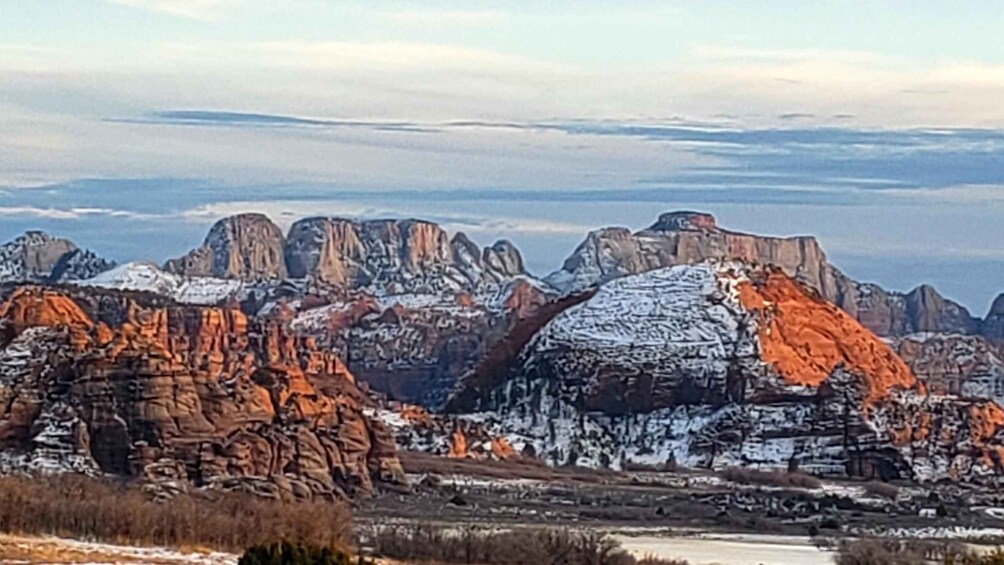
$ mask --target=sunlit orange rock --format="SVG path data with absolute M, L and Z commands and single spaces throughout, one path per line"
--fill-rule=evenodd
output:
M 839 308 L 819 298 L 809 296 L 797 283 L 782 273 L 773 270 L 762 280 L 741 283 L 739 287 L 739 300 L 746 309 L 762 314 L 758 331 L 762 359 L 773 366 L 788 383 L 815 387 L 824 382 L 837 367 L 842 367 L 862 378 L 867 388 L 867 400 L 874 400 L 885 397 L 893 388 L 911 388 L 917 384 L 916 379 L 904 362 L 884 343 Z

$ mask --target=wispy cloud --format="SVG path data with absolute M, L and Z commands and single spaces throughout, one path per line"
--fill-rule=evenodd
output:
M 417 25 L 425 27 L 432 26 L 491 26 L 503 23 L 508 18 L 504 12 L 496 10 L 423 10 L 410 9 L 393 11 L 380 12 L 379 16 L 395 24 L 412 26 Z
M 148 10 L 178 17 L 199 20 L 209 20 L 219 15 L 222 10 L 229 4 L 233 4 L 238 0 L 106 0 L 114 4 Z
M 397 41 L 319 41 L 287 40 L 254 43 L 243 47 L 274 62 L 286 65 L 336 69 L 359 69 L 372 70 L 376 68 L 404 70 L 451 70 L 465 69 L 496 72 L 518 70 L 550 71 L 567 70 L 567 66 L 539 59 L 492 50 L 449 44 Z
M 197 222 L 208 222 L 236 214 L 250 212 L 264 213 L 282 227 L 287 228 L 298 219 L 314 216 L 342 217 L 355 219 L 402 218 L 409 217 L 414 213 L 408 206 L 378 205 L 338 201 L 296 200 L 264 200 L 211 203 L 184 211 L 178 216 L 186 220 Z M 474 234 L 532 234 L 581 235 L 592 229 L 588 225 L 562 221 L 448 212 L 421 215 L 423 219 L 435 221 L 451 232 L 462 231 Z
M 85 217 L 96 216 L 137 219 L 148 219 L 156 216 L 148 214 L 142 214 L 127 210 L 120 210 L 104 208 L 90 208 L 86 207 L 68 208 L 62 208 L 27 206 L 0 206 L 0 216 L 37 218 L 55 220 L 77 220 Z

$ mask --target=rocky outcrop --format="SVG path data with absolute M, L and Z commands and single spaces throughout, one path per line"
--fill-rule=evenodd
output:
M 41 231 L 30 231 L 7 243 L 0 246 L 0 282 L 26 282 L 43 283 L 73 281 L 92 277 L 113 267 L 114 263 L 101 258 L 92 252 L 80 249 L 69 240 L 52 237 Z
M 876 285 L 853 281 L 829 263 L 817 239 L 806 236 L 780 238 L 740 233 L 722 229 L 711 215 L 697 212 L 671 212 L 662 215 L 650 228 L 634 233 L 624 228 L 608 228 L 591 232 L 559 270 L 546 277 L 547 281 L 564 292 L 574 292 L 621 277 L 675 265 L 695 263 L 711 259 L 741 261 L 777 266 L 789 276 L 819 292 L 823 297 L 839 306 L 872 331 L 883 336 L 898 336 L 925 331 L 976 333 L 981 325 L 965 308 L 941 296 L 930 286 L 922 286 L 906 294 L 885 291 Z
M 385 401 L 383 408 L 372 412 L 374 416 L 383 421 L 394 433 L 398 445 L 402 450 L 423 452 L 448 458 L 506 460 L 519 456 L 505 438 L 491 435 L 479 423 L 468 420 L 453 418 L 439 414 L 431 414 L 420 406 Z
M 981 334 L 988 339 L 1000 342 L 1004 342 L 1004 294 L 1001 294 L 995 299 L 987 316 L 981 326 Z
M 1004 350 L 1001 345 L 973 335 L 923 333 L 909 335 L 892 341 L 892 346 L 896 352 L 910 367 L 914 373 L 932 392 L 970 397 L 991 398 L 1004 405 Z
M 202 246 L 183 257 L 166 262 L 165 270 L 173 274 L 197 277 L 212 277 L 253 281 L 281 280 L 288 276 L 283 254 L 285 239 L 280 229 L 272 221 L 262 214 L 242 214 L 222 219 L 213 225 Z
M 0 308 L 0 466 L 55 471 L 69 470 L 117 475 L 145 482 L 150 488 L 172 490 L 196 487 L 243 489 L 271 497 L 341 497 L 371 492 L 375 480 L 399 481 L 403 476 L 388 429 L 363 413 L 370 401 L 356 387 L 354 379 L 338 358 L 318 348 L 311 339 L 293 337 L 276 323 L 248 318 L 237 309 L 170 306 L 140 302 L 117 293 L 89 292 L 70 294 L 34 287 L 15 289 Z
M 953 479 L 978 481 L 1004 472 L 997 449 L 1004 445 L 1004 412 L 990 400 L 929 393 L 893 350 L 847 314 L 777 269 L 729 262 L 683 265 L 616 279 L 603 286 L 590 299 L 561 311 L 527 342 L 502 378 L 474 380 L 470 390 L 465 379 L 447 408 L 455 414 L 471 414 L 491 432 L 504 435 L 516 451 L 540 456 L 552 462 L 617 467 L 630 463 L 657 465 L 672 461 L 690 466 L 717 468 L 738 465 L 785 469 L 798 468 L 825 475 L 898 477 L 925 480 Z
M 307 308 L 302 306 L 292 317 L 291 325 L 297 332 L 314 337 L 324 347 L 341 354 L 358 377 L 393 400 L 420 404 L 431 409 L 440 409 L 459 378 L 481 362 L 485 353 L 510 334 L 514 326 L 551 301 L 550 295 L 528 280 L 517 279 L 506 284 L 490 285 L 478 293 L 435 293 L 384 296 L 358 295 Z
M 451 238 L 435 223 L 416 220 L 389 220 L 357 221 L 335 218 L 309 218 L 295 223 L 291 228 L 285 250 L 285 258 L 290 277 L 305 278 L 330 286 L 352 289 L 366 288 L 378 293 L 472 291 L 486 284 L 502 282 L 526 274 L 520 254 L 511 243 L 501 241 L 482 251 L 461 232 Z

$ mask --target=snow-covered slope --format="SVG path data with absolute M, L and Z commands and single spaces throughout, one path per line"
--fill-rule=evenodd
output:
M 243 282 L 236 280 L 227 280 L 208 277 L 184 277 L 165 272 L 151 263 L 139 262 L 132 262 L 120 266 L 89 279 L 75 282 L 79 286 L 89 286 L 112 289 L 150 292 L 170 298 L 181 303 L 204 305 L 216 304 L 226 299 L 239 297 L 245 286 Z
M 465 381 L 447 408 L 481 424 L 491 433 L 503 437 L 518 451 L 534 453 L 553 463 L 619 467 L 627 463 L 660 465 L 670 461 L 695 466 L 716 468 L 739 465 L 786 469 L 793 466 L 823 474 L 975 480 L 1001 472 L 992 456 L 1004 443 L 1004 410 L 990 400 L 926 394 L 906 365 L 885 344 L 842 311 L 807 291 L 779 270 L 725 261 L 675 266 L 605 283 L 591 299 L 563 311 L 546 324 L 512 361 L 501 380 L 474 374 Z

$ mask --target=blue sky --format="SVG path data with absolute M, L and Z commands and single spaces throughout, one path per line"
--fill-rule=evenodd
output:
M 996 2 L 793 1 L 617 2 L 422 2 L 299 0 L 0 0 L 0 234 L 3 240 L 33 226 L 71 237 L 115 259 L 165 259 L 197 243 L 211 222 L 228 213 L 264 210 L 284 224 L 301 215 L 416 216 L 435 219 L 484 243 L 501 236 L 517 241 L 538 273 L 556 269 L 587 230 L 604 225 L 647 226 L 663 210 L 693 208 L 711 211 L 728 227 L 782 235 L 808 233 L 818 235 L 834 262 L 856 277 L 904 290 L 928 281 L 981 314 L 1004 285 L 1004 248 L 999 241 L 1004 210 L 1004 77 L 1004 9 Z

